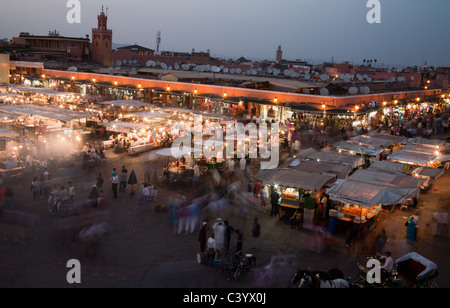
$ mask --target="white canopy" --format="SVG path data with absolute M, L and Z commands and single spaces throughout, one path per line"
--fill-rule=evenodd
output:
M 131 130 L 139 130 L 144 129 L 144 130 L 148 129 L 148 125 L 140 123 L 136 123 L 126 122 L 116 121 L 118 122 L 107 122 L 99 123 L 100 125 L 107 126 L 110 130 L 114 130 L 119 127 L 121 128 L 125 128 Z
M 417 168 L 410 165 L 392 161 L 381 160 L 383 161 L 375 161 L 365 170 L 376 171 L 381 171 L 386 172 L 403 174 L 406 173 L 410 173 L 411 166 L 413 170 L 415 168 Z
M 172 116 L 164 112 L 150 111 L 147 112 L 139 112 L 127 114 L 126 116 L 135 116 L 143 118 L 149 120 L 163 118 L 168 118 Z
M 333 145 L 336 149 L 349 152 L 354 152 L 352 153 L 363 155 L 376 156 L 383 152 L 383 149 L 379 148 L 374 148 L 370 146 L 365 145 L 361 145 L 351 142 L 343 141 L 339 141 L 341 142 L 334 143 Z
M 377 170 L 356 170 L 349 178 L 349 180 L 356 182 L 373 184 L 379 186 L 385 186 L 403 188 L 415 188 L 419 187 L 420 183 L 418 179 L 414 177 L 407 175 L 399 174 L 384 172 Z
M 337 153 L 333 152 L 317 151 L 311 148 L 296 154 L 296 157 L 313 159 L 322 161 L 338 163 L 352 166 L 352 168 L 356 168 L 359 166 L 364 164 L 364 160 L 363 157 L 354 155 L 342 154 Z
M 314 191 L 319 191 L 326 186 L 334 182 L 336 177 L 335 175 L 326 175 L 315 173 L 304 172 L 300 171 L 285 169 L 277 168 L 279 169 L 268 170 L 262 171 L 255 176 L 256 179 L 268 185 L 280 185 L 286 187 L 309 190 Z
M 435 148 L 438 146 L 442 146 L 446 143 L 445 142 L 444 140 L 433 139 L 419 138 L 414 138 L 416 139 L 412 139 L 411 144 L 419 145 L 429 147 Z
M 368 183 L 364 183 L 347 180 L 349 181 L 344 181 L 337 184 L 327 190 L 331 200 L 335 200 L 340 202 L 353 204 L 368 208 L 374 205 L 384 205 L 401 204 L 407 198 L 417 198 L 420 192 L 420 188 L 399 188 L 382 186 Z
M 295 158 L 286 163 L 283 167 L 294 170 L 308 172 L 324 174 L 330 175 L 334 175 L 338 177 L 338 179 L 346 179 L 353 169 L 352 166 L 331 162 L 312 160 L 302 160 Z
M 71 121 L 77 119 L 89 118 L 94 116 L 94 114 L 65 109 L 55 106 L 49 106 L 27 105 L 0 105 L 0 110 L 10 113 L 21 114 L 27 114 L 40 116 L 45 118 L 54 119 L 62 121 Z
M 159 155 L 177 158 L 179 158 L 183 156 L 189 155 L 192 153 L 198 153 L 202 152 L 201 150 L 189 147 L 179 147 L 173 146 L 173 147 L 161 149 L 155 152 Z
M 436 157 L 436 155 L 424 154 L 421 153 L 402 150 L 398 151 L 396 151 L 389 155 L 389 159 L 393 161 L 396 161 L 411 164 L 419 165 L 423 165 L 424 166 L 428 164 L 428 162 L 433 161 Z
M 15 137 L 15 133 L 14 131 L 0 128 L 0 137 L 4 137 L 13 138 Z
M 101 102 L 98 104 L 106 105 L 110 105 L 124 107 L 137 107 L 135 108 L 146 106 L 150 106 L 150 104 L 135 100 L 113 100 L 111 101 L 107 101 Z

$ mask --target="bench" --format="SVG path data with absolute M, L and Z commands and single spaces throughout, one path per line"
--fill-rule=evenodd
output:
M 104 141 L 101 141 L 105 149 L 108 147 L 113 147 L 114 140 L 108 140 Z

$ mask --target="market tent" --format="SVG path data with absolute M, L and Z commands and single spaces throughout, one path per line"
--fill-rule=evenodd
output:
M 292 159 L 282 167 L 289 169 L 300 171 L 315 173 L 332 175 L 337 176 L 338 179 L 346 179 L 353 169 L 352 166 L 331 162 L 320 161 L 314 160 L 308 160 Z
M 373 138 L 388 140 L 392 141 L 392 143 L 400 143 L 405 144 L 408 142 L 406 137 L 399 136 L 393 135 L 386 133 L 378 133 L 376 130 L 365 135 L 362 136 L 364 136 L 375 137 Z
M 77 119 L 89 118 L 95 116 L 94 114 L 65 109 L 55 106 L 48 106 L 26 105 L 1 105 L 0 110 L 5 112 L 19 114 L 27 114 L 40 116 L 46 118 L 58 120 L 63 121 L 71 121 Z
M 15 133 L 14 131 L 0 128 L 0 137 L 14 138 L 15 137 Z
M 367 208 L 369 208 L 374 205 L 386 205 L 401 204 L 406 198 L 417 198 L 420 192 L 420 188 L 399 188 L 380 186 L 374 184 L 357 182 L 348 180 L 341 182 L 328 189 L 327 192 L 331 200 L 358 205 Z
M 339 163 L 352 166 L 352 168 L 356 168 L 359 166 L 364 164 L 364 158 L 360 156 L 336 153 L 334 152 L 318 151 L 312 148 L 311 148 L 296 154 L 295 157 L 306 158 L 329 162 Z
M 339 141 L 341 142 L 334 143 L 333 145 L 336 149 L 362 155 L 375 156 L 376 156 L 383 152 L 383 149 L 379 148 L 374 148 L 370 146 L 365 145 L 361 145 L 351 142 L 343 141 Z
M 372 147 L 381 147 L 386 148 L 390 146 L 399 143 L 388 139 L 373 137 L 374 136 L 360 135 L 351 138 L 350 137 L 351 141 L 361 145 L 364 145 Z
M 363 183 L 369 183 L 374 184 L 378 186 L 386 186 L 402 188 L 415 188 L 419 187 L 420 183 L 419 179 L 408 175 L 390 173 L 386 172 L 370 170 L 356 170 L 349 178 L 350 181 L 358 182 Z
M 438 146 L 440 147 L 444 145 L 445 143 L 445 141 L 443 140 L 433 139 L 419 138 L 415 138 L 409 143 L 413 144 L 418 145 L 435 148 Z
M 314 191 L 314 192 L 319 191 L 326 186 L 334 182 L 336 178 L 334 175 L 325 175 L 319 174 L 286 169 L 271 169 L 262 171 L 255 176 L 256 179 L 267 185 L 280 185 L 286 187 L 309 190 Z
M 146 106 L 150 106 L 150 104 L 135 100 L 111 100 L 113 101 L 109 101 L 99 102 L 99 104 L 106 105 L 110 105 L 122 107 L 135 107 L 137 108 Z
M 156 154 L 163 156 L 178 158 L 180 158 L 183 156 L 189 155 L 192 153 L 198 153 L 203 152 L 199 149 L 188 147 L 181 147 L 171 146 L 173 147 L 161 149 L 157 151 L 156 150 Z
M 403 174 L 407 174 L 411 173 L 411 170 L 415 168 L 412 165 L 400 163 L 399 162 L 389 161 L 384 160 L 382 161 L 375 161 L 365 170 L 376 171 L 381 171 L 386 172 Z
M 415 145 L 410 144 L 403 146 L 402 150 L 410 152 L 414 152 L 426 154 L 431 155 L 435 154 L 436 150 L 436 148 L 418 145 Z
M 119 128 L 131 130 L 142 130 L 142 129 L 146 130 L 148 129 L 148 125 L 140 123 L 136 123 L 126 122 L 116 121 L 118 122 L 107 122 L 99 123 L 99 125 L 102 125 L 107 127 L 107 130 L 109 130 L 115 131 Z
M 399 150 L 401 151 L 396 151 L 391 154 L 388 158 L 392 161 L 396 161 L 411 164 L 421 165 L 425 166 L 436 158 L 436 155 L 422 154 L 422 153 L 406 151 L 404 150 Z
M 149 111 L 147 112 L 141 112 L 131 113 L 124 116 L 128 117 L 131 116 L 135 116 L 143 118 L 149 120 L 163 118 L 167 118 L 172 116 L 164 112 Z
M 417 175 L 421 177 L 430 177 L 436 179 L 440 177 L 444 174 L 444 169 L 436 168 L 424 167 L 420 167 L 413 171 L 414 176 L 415 175 Z

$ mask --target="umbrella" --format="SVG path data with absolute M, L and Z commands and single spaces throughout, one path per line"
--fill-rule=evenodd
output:
M 171 157 L 171 156 L 175 158 L 179 158 L 185 155 L 188 155 L 194 152 L 202 152 L 202 150 L 194 148 L 188 147 L 172 147 L 170 148 L 166 148 L 156 151 L 158 155 Z
M 134 186 L 133 185 L 138 183 L 136 175 L 134 170 L 133 169 L 128 180 L 128 184 L 132 185 L 132 188 L 131 195 L 134 195 L 134 189 L 133 191 Z

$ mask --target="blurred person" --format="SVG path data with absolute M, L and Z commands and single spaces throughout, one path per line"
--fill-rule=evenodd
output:
M 111 179 L 113 195 L 114 198 L 117 198 L 117 192 L 119 179 L 117 175 L 117 173 L 113 172 L 112 178 Z
M 240 252 L 240 255 L 242 255 L 243 244 L 244 236 L 242 232 L 238 229 L 235 230 L 235 231 L 237 235 L 236 252 Z
M 34 178 L 31 184 L 31 189 L 33 196 L 33 201 L 38 201 L 39 199 L 40 187 L 40 183 L 37 177 L 34 177 Z
M 71 181 L 68 182 L 69 188 L 69 197 L 71 206 L 73 206 L 74 202 L 75 194 L 75 188 Z
M 216 250 L 220 252 L 221 254 L 224 250 L 225 246 L 225 238 L 226 228 L 223 223 L 223 220 L 220 218 L 218 218 L 212 228 L 214 232 L 216 245 Z
M 256 249 L 258 245 L 259 237 L 260 237 L 261 227 L 258 221 L 258 218 L 256 217 L 255 216 L 254 221 L 252 227 L 253 246 L 253 249 Z
M 119 177 L 120 184 L 119 191 L 121 192 L 125 192 L 127 184 L 127 170 L 124 165 L 123 167 L 122 165 L 122 169 L 120 175 L 120 179 Z
M 216 254 L 217 250 L 216 246 L 215 235 L 213 232 L 208 239 L 207 242 L 207 264 L 210 265 L 214 261 Z
M 406 238 L 407 243 L 412 244 L 414 243 L 415 239 L 415 227 L 416 225 L 414 221 L 414 217 L 412 216 L 410 216 L 407 221 L 406 224 L 407 227 Z
M 415 241 L 419 240 L 418 239 L 418 230 L 420 225 L 421 219 L 420 215 L 419 210 L 416 210 L 414 215 L 412 216 L 414 220 L 415 226 L 415 233 L 414 231 L 415 237 Z
M 98 189 L 102 189 L 102 188 L 104 181 L 104 180 L 101 173 L 99 173 L 97 177 L 96 185 Z
M 204 221 L 201 228 L 198 236 L 198 240 L 200 243 L 200 252 L 202 252 L 202 253 L 206 251 L 207 235 L 206 236 L 207 228 L 207 223 L 208 222 Z
M 230 248 L 231 234 L 233 233 L 234 229 L 229 223 L 226 219 L 224 222 L 225 230 L 225 252 L 229 252 Z
M 271 216 L 277 216 L 279 211 L 278 206 L 279 208 L 279 200 L 280 196 L 277 190 L 275 189 L 274 189 L 271 195 L 271 207 L 272 205 L 271 212 Z

